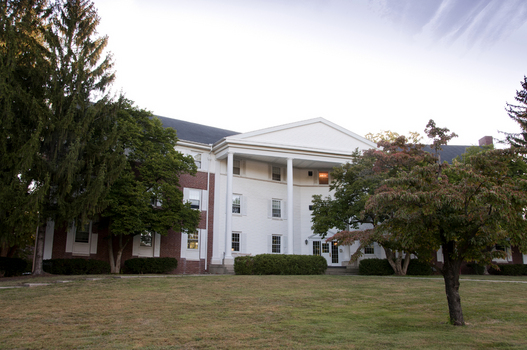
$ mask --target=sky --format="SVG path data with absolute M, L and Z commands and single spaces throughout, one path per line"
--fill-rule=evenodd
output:
M 450 144 L 476 145 L 482 136 L 505 137 L 498 131 L 519 132 L 519 126 L 507 116 L 506 103 L 513 103 L 527 69 L 527 1 L 521 0 L 150 0 L 93 0 L 100 17 L 99 34 L 109 36 L 108 50 L 112 53 L 117 77 L 113 87 L 114 93 L 123 93 L 139 107 L 158 115 L 240 132 L 247 132 L 308 119 L 322 117 L 361 136 L 388 130 L 404 135 L 413 130 L 423 134 L 428 120 L 433 119 L 439 127 L 445 127 L 459 135 Z

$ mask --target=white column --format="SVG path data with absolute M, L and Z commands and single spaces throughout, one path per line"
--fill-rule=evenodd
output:
M 288 196 L 287 203 L 287 213 L 288 243 L 288 254 L 293 254 L 293 221 L 294 223 L 293 205 L 294 201 L 293 196 L 293 159 L 288 157 L 287 162 L 287 198 Z
M 229 151 L 228 155 L 227 166 L 227 177 L 226 200 L 226 216 L 225 239 L 225 255 L 224 264 L 233 264 L 232 252 L 231 247 L 232 249 L 232 203 L 233 191 L 232 187 L 233 177 L 233 153 Z

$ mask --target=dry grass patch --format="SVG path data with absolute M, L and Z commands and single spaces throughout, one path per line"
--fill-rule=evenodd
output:
M 109 277 L 101 280 L 91 281 L 78 277 L 71 283 L 29 288 L 0 290 L 0 348 L 13 349 L 100 349 L 245 349 L 249 348 L 264 349 L 288 348 L 295 349 L 446 349 L 453 348 L 474 349 L 489 348 L 526 349 L 527 311 L 525 307 L 526 284 L 498 283 L 467 281 L 461 283 L 462 304 L 468 326 L 457 328 L 446 324 L 448 315 L 443 280 L 349 276 L 214 276 L 180 277 L 119 279 Z

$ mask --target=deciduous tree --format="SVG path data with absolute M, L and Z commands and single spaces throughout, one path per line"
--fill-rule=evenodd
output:
M 155 232 L 165 236 L 171 228 L 178 232 L 194 232 L 200 220 L 200 212 L 190 208 L 190 203 L 183 203 L 183 195 L 179 185 L 179 177 L 183 174 L 196 174 L 196 166 L 191 156 L 185 156 L 175 150 L 177 139 L 175 130 L 171 128 L 164 128 L 159 120 L 146 111 L 134 107 L 131 102 L 121 99 L 120 115 L 119 120 L 120 144 L 124 144 L 127 162 L 125 169 L 113 185 L 107 197 L 109 205 L 102 215 L 107 219 L 111 235 L 117 236 L 118 246 L 114 251 L 113 238 L 108 239 L 110 259 L 112 273 L 120 273 L 122 252 L 132 238 L 137 235 L 143 235 L 143 239 L 153 239 Z
M 366 209 L 379 214 L 390 214 L 373 230 L 379 234 L 391 234 L 394 238 L 430 255 L 441 248 L 443 255 L 443 266 L 441 270 L 444 279 L 450 318 L 453 325 L 463 325 L 464 321 L 459 292 L 459 275 L 462 262 L 474 261 L 478 263 L 492 265 L 492 258 L 503 257 L 504 252 L 492 249 L 496 244 L 517 246 L 522 251 L 527 251 L 527 222 L 524 217 L 527 204 L 527 181 L 518 176 L 516 163 L 523 162 L 523 158 L 518 154 L 518 149 L 499 149 L 477 154 L 467 158 L 465 163 L 419 165 L 388 179 L 367 202 Z M 447 128 L 437 128 L 431 120 L 427 128 L 427 134 L 434 139 L 433 146 L 437 150 L 452 137 Z
M 358 259 L 362 254 L 363 248 L 375 242 L 379 243 L 385 251 L 388 260 L 397 275 L 404 275 L 409 264 L 411 252 L 418 254 L 402 241 L 396 240 L 388 233 L 381 233 L 365 227 L 374 227 L 385 219 L 388 213 L 376 212 L 365 209 L 365 204 L 386 179 L 395 176 L 402 171 L 407 171 L 417 165 L 429 164 L 435 162 L 435 157 L 423 150 L 424 145 L 409 143 L 403 135 L 392 141 L 380 141 L 377 146 L 383 149 L 372 149 L 361 152 L 357 150 L 352 154 L 352 162 L 333 170 L 332 175 L 333 181 L 330 187 L 333 195 L 323 198 L 319 195 L 313 197 L 312 230 L 324 237 L 331 228 L 336 228 L 340 231 L 327 240 L 335 240 L 341 245 L 351 245 L 356 241 L 360 241 L 360 246 L 352 256 L 351 261 Z

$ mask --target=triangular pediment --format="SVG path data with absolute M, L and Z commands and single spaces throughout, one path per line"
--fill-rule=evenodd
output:
M 226 140 L 239 141 L 243 141 L 248 143 L 263 144 L 276 147 L 289 147 L 325 150 L 345 151 L 352 152 L 357 148 L 364 149 L 375 147 L 374 143 L 352 132 L 322 118 L 317 118 L 275 127 L 229 136 Z

